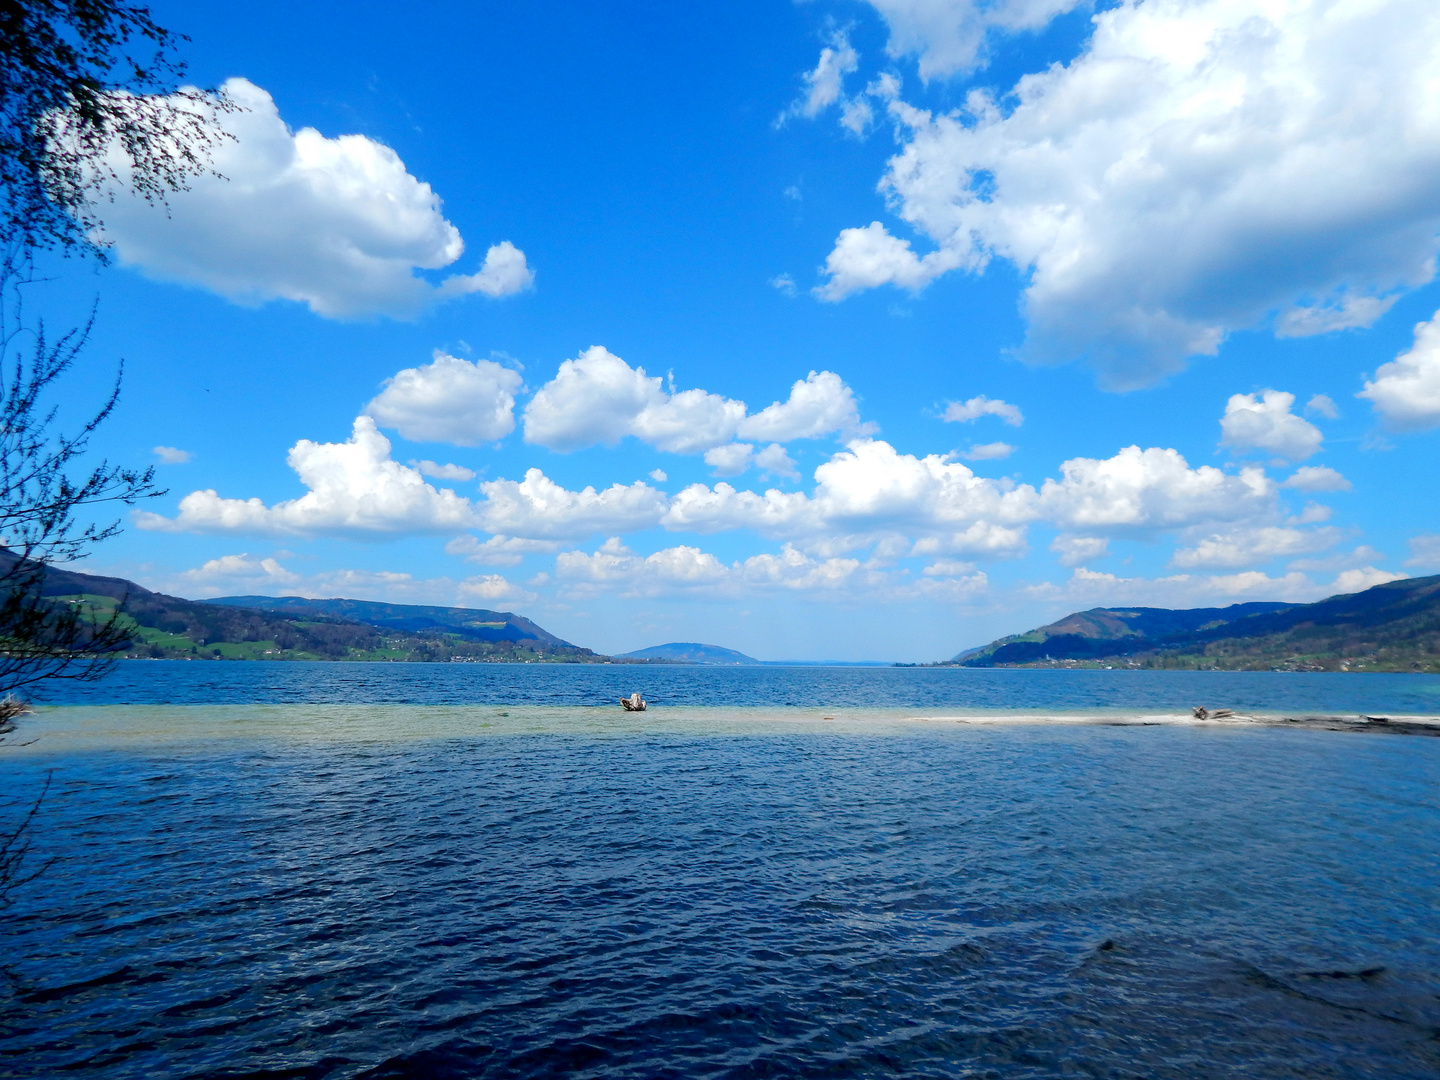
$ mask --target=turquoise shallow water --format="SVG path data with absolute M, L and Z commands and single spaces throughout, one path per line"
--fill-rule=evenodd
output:
M 21 1077 L 628 1077 L 757 1076 L 1430 1077 L 1440 1073 L 1440 796 L 1440 739 L 1240 727 L 1118 726 L 1016 722 L 1026 711 L 1117 716 L 1190 699 L 1197 684 L 1142 683 L 1128 706 L 1107 683 L 985 683 L 1012 703 L 998 713 L 952 694 L 938 704 L 995 722 L 923 722 L 940 693 L 917 679 L 911 701 L 894 703 L 897 672 L 851 672 L 827 702 L 746 710 L 724 703 L 659 706 L 639 717 L 580 703 L 389 704 L 418 684 L 359 670 L 372 701 L 264 702 L 298 686 L 260 678 L 223 705 L 74 705 L 42 712 L 26 730 L 38 742 L 5 755 L 0 810 L 12 820 L 50 773 L 53 783 L 36 824 L 34 858 L 54 860 L 40 879 L 18 891 L 4 921 L 0 1074 Z M 1351 677 L 1338 692 L 1274 678 L 1249 684 L 1257 697 L 1299 694 L 1322 711 L 1390 709 L 1424 699 L 1425 683 Z M 617 691 L 612 670 L 530 696 Z M 458 695 L 463 671 L 432 680 L 429 698 Z M 1070 709 L 1036 707 L 1037 696 L 1090 694 Z M 194 685 L 172 676 L 171 697 L 194 695 Z M 737 696 L 747 684 L 702 675 Z M 1370 701 L 1336 700 L 1368 684 Z

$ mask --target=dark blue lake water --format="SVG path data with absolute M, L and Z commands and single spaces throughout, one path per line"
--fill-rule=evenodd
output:
M 31 834 L 41 877 L 17 890 L 0 926 L 0 1076 L 129 1078 L 794 1077 L 1437 1077 L 1440 1067 L 1440 739 L 1284 729 L 853 722 L 832 728 L 732 706 L 759 691 L 796 706 L 1068 710 L 1170 708 L 1196 702 L 1324 712 L 1436 712 L 1436 680 L 1422 677 L 818 669 L 634 669 L 135 663 L 29 722 L 38 743 L 1 754 L 0 815 L 12 822 L 50 772 L 54 779 Z M 635 688 L 675 708 L 622 721 L 591 707 Z M 541 705 L 522 721 L 501 708 L 521 700 Z
M 35 700 L 61 704 L 145 704 L 296 703 L 613 705 L 617 698 L 638 690 L 653 703 L 677 706 L 737 706 L 1011 709 L 1182 709 L 1196 703 L 1240 709 L 1342 713 L 1387 712 L 1440 714 L 1440 675 L 1245 672 L 1241 673 L 1083 670 L 997 670 L 950 668 L 762 667 L 506 664 L 355 664 L 349 663 L 132 661 L 117 663 L 99 683 L 59 682 L 35 693 Z

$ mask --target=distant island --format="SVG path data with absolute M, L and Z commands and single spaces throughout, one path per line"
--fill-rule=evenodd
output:
M 615 659 L 644 660 L 658 660 L 682 663 L 712 665 L 759 665 L 763 662 L 738 651 L 708 644 L 674 642 L 620 654 Z
M 1072 614 L 1056 622 L 963 652 L 941 666 L 990 667 L 1119 667 L 1153 669 L 1415 672 L 1440 672 L 1440 575 L 1388 582 L 1359 593 L 1337 595 L 1311 604 L 1247 603 L 1227 607 L 1176 610 L 1144 607 L 1096 608 Z

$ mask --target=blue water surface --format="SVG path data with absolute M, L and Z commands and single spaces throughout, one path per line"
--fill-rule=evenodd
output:
M 588 1078 L 775 1077 L 1434 1078 L 1440 1071 L 1440 738 L 1287 729 L 895 723 L 830 730 L 781 720 L 686 730 L 684 724 L 466 735 L 452 724 L 430 737 L 330 739 L 142 741 L 0 755 L 0 820 L 15 821 L 50 774 L 53 780 L 30 833 L 40 878 L 15 890 L 0 926 L 0 1075 L 21 1078 Z M 1047 700 L 1083 709 L 1181 698 L 1373 709 L 1427 700 L 1427 682 L 1403 677 L 815 669 L 737 671 L 598 669 L 190 663 L 126 665 L 100 700 L 196 700 L 218 685 L 242 701 L 371 701 L 503 700 L 506 685 L 562 703 L 600 702 L 630 688 L 697 697 L 747 693 L 1025 708 Z M 270 722 L 308 707 L 264 706 Z
M 694 665 L 433 664 L 216 661 L 124 661 L 114 664 L 100 682 L 57 681 L 35 692 L 36 701 L 59 704 L 335 703 L 613 705 L 617 698 L 638 691 L 656 704 L 695 706 L 865 707 L 999 709 L 1183 709 L 1195 704 L 1240 709 L 1347 714 L 1382 712 L 1440 714 L 1440 675 L 1388 674 L 832 667 L 717 667 Z

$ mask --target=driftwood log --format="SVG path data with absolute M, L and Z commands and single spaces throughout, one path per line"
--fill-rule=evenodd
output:
M 626 712 L 645 711 L 646 707 L 646 702 L 637 691 L 628 698 L 621 698 L 620 702 Z

